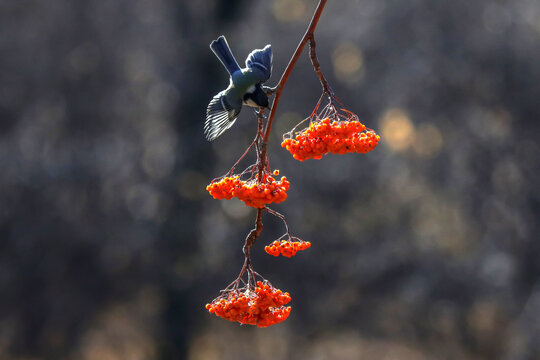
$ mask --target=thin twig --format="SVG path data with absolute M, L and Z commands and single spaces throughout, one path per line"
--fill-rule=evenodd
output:
M 283 88 L 289 77 L 297 61 L 310 37 L 312 37 L 327 0 L 319 0 L 317 7 L 309 25 L 295 52 L 289 62 L 277 86 L 276 85 L 275 95 L 270 112 L 264 135 L 262 153 L 263 151 L 263 157 L 266 157 L 266 150 L 272 125 L 276 111 Z
M 267 207 L 263 208 L 271 214 L 281 219 L 284 223 L 286 229 L 286 233 L 289 237 L 289 238 L 291 237 L 287 221 L 286 220 L 285 216 L 273 210 L 266 206 Z
M 260 138 L 260 133 L 258 132 L 255 138 L 245 151 L 241 157 L 240 157 L 229 171 L 227 174 L 229 176 L 233 174 L 236 167 L 244 158 L 252 147 L 255 145 L 256 145 Z
M 262 148 L 258 141 L 256 147 L 257 151 L 258 176 L 257 183 L 261 183 L 263 179 L 262 175 L 265 167 L 268 160 L 265 152 Z M 265 108 L 261 107 L 258 113 L 258 134 L 262 133 L 264 117 Z
M 324 93 L 329 94 L 330 98 L 334 97 L 334 93 L 330 86 L 329 86 L 328 82 L 322 73 L 316 52 L 316 44 L 315 39 L 313 34 L 310 34 L 309 38 L 310 56 L 311 61 L 315 71 L 320 81 L 323 88 Z

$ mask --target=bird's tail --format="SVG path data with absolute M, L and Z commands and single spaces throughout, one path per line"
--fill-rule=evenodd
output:
M 241 70 L 235 58 L 232 53 L 224 36 L 222 34 L 218 39 L 211 42 L 210 47 L 211 49 L 219 59 L 222 63 L 231 76 L 235 71 Z

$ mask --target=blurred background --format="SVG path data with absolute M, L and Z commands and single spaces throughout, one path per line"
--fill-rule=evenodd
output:
M 274 74 L 268 84 L 275 85 L 306 28 L 316 4 L 315 0 L 244 1 L 240 0 L 116 0 L 68 1 L 0 0 L 0 358 L 8 360 L 53 359 L 109 360 L 124 359 L 371 359 L 540 359 L 540 190 L 540 146 L 540 2 L 536 0 L 494 1 L 367 0 L 329 1 L 316 31 L 317 48 L 323 72 L 346 107 L 382 136 L 378 148 L 366 155 L 330 155 L 318 161 L 297 162 L 280 145 L 282 135 L 312 111 L 322 91 L 305 52 L 284 89 L 269 147 L 270 163 L 291 181 L 288 201 L 273 207 L 287 216 L 293 234 L 313 243 L 311 248 L 291 259 L 273 258 L 262 248 L 284 232 L 281 221 L 265 214 L 263 235 L 252 251 L 256 270 L 292 297 L 292 314 L 285 323 L 266 329 L 243 326 L 210 315 L 203 307 L 237 276 L 243 261 L 241 246 L 254 221 L 255 211 L 236 201 L 214 201 L 204 189 L 210 180 L 226 173 L 254 137 L 255 116 L 245 108 L 235 126 L 213 143 L 206 142 L 202 131 L 206 107 L 212 96 L 227 86 L 228 76 L 207 45 L 223 33 L 240 63 L 252 49 L 272 43 L 274 54 Z

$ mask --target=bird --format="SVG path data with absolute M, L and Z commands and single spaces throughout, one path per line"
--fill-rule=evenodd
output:
M 206 119 L 204 126 L 204 131 L 207 141 L 213 141 L 222 134 L 234 124 L 241 110 L 243 105 L 257 108 L 260 107 L 268 107 L 269 104 L 267 94 L 262 85 L 270 78 L 272 70 L 272 53 L 271 44 L 267 45 L 262 49 L 254 49 L 247 57 L 245 63 L 245 68 L 241 68 L 233 55 L 225 37 L 222 35 L 210 43 L 211 49 L 223 65 L 230 75 L 229 87 L 215 95 L 210 102 L 207 108 Z

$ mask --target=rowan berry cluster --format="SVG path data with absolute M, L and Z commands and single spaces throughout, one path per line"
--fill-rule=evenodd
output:
M 366 153 L 373 150 L 377 145 L 380 138 L 374 131 L 370 130 L 366 131 L 366 126 L 356 120 L 342 121 L 331 121 L 328 117 L 318 122 L 312 122 L 310 126 L 298 133 L 295 138 L 288 138 L 284 139 L 281 145 L 287 149 L 293 156 L 296 160 L 303 161 L 311 158 L 316 159 L 321 159 L 326 153 L 343 154 L 351 152 Z
M 221 180 L 211 183 L 206 188 L 215 199 L 229 199 L 236 197 L 248 206 L 256 208 L 264 208 L 266 204 L 275 203 L 280 203 L 286 200 L 287 196 L 287 191 L 290 185 L 289 181 L 284 176 L 277 182 L 273 176 L 267 174 L 263 174 L 261 183 L 256 178 L 252 180 L 244 181 L 237 175 L 222 178 Z M 274 174 L 279 174 L 279 171 L 275 170 Z
M 262 215 L 266 212 L 279 218 L 285 223 L 286 233 L 264 248 L 269 255 L 290 257 L 295 256 L 298 252 L 309 248 L 311 244 L 291 235 L 285 217 L 266 205 L 273 203 L 280 203 L 286 200 L 290 184 L 286 177 L 276 180 L 280 171 L 274 170 L 271 174 L 267 151 L 272 125 L 282 89 L 305 45 L 309 43 L 311 62 L 320 81 L 323 92 L 311 116 L 304 120 L 283 137 L 282 147 L 286 148 L 296 160 L 320 159 L 327 153 L 343 154 L 351 152 L 366 153 L 374 149 L 380 140 L 379 136 L 359 122 L 358 116 L 342 107 L 342 103 L 338 100 L 322 72 L 316 55 L 314 31 L 326 1 L 321 0 L 303 37 L 276 87 L 266 90 L 268 96 L 275 95 L 269 115 L 265 118 L 265 110 L 262 106 L 257 113 L 258 127 L 254 140 L 225 176 L 212 181 L 206 189 L 216 199 L 229 199 L 236 197 L 248 206 L 256 208 L 255 228 L 249 232 L 242 248 L 245 260 L 239 275 L 231 284 L 221 291 L 221 295 L 205 306 L 209 312 L 230 321 L 266 327 L 282 322 L 290 316 L 291 306 L 286 306 L 291 300 L 290 295 L 272 287 L 263 277 L 254 270 L 250 257 L 251 249 L 260 236 L 263 229 Z M 256 162 L 239 174 L 235 174 L 235 169 L 248 154 L 251 148 L 256 151 Z M 309 120 L 311 125 L 300 131 L 295 130 Z M 218 116 L 215 121 L 220 128 L 224 122 Z M 321 107 L 326 98 L 327 104 Z
M 278 241 L 280 240 L 276 240 L 269 245 L 265 247 L 265 251 L 269 254 L 278 257 L 276 256 L 282 255 L 286 257 L 290 257 L 295 256 L 298 251 L 305 250 L 311 246 L 311 242 L 299 241 L 284 240 Z
M 284 321 L 290 315 L 291 307 L 283 306 L 291 301 L 290 293 L 282 293 L 282 291 L 271 286 L 269 283 L 258 281 L 255 288 L 252 290 L 248 289 L 244 290 L 235 289 L 225 294 L 206 305 L 206 309 L 211 313 L 230 321 L 234 321 L 243 324 L 256 325 L 259 327 L 267 327 Z

